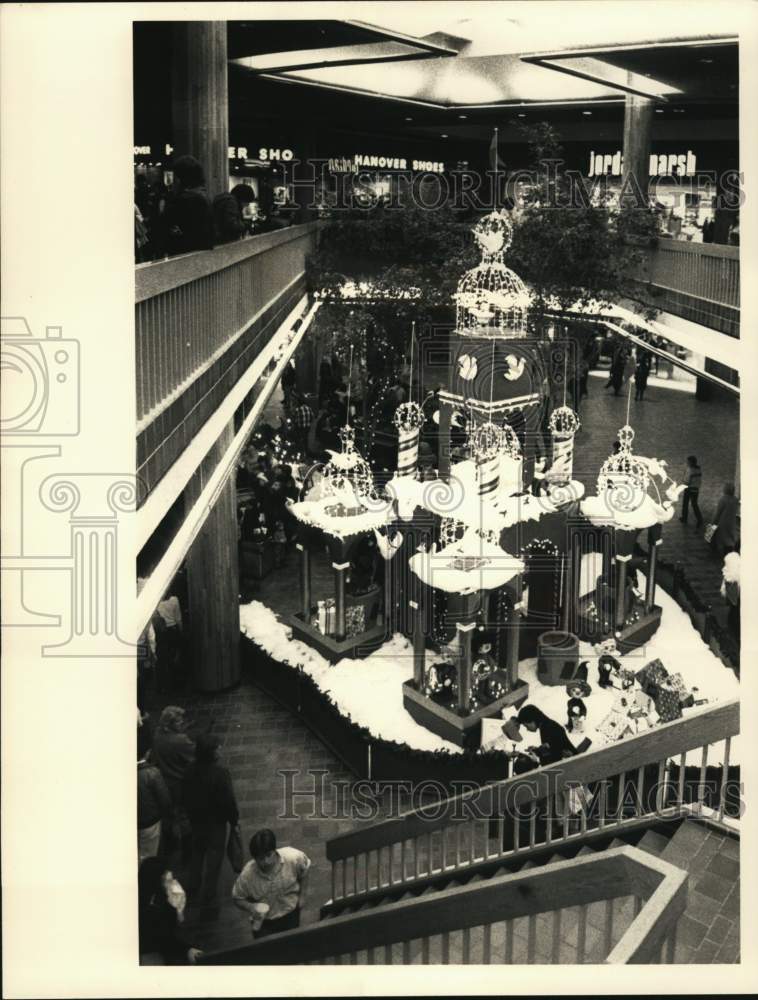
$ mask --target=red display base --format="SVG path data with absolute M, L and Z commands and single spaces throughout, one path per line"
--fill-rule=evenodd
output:
M 481 723 L 483 719 L 498 715 L 503 708 L 513 705 L 519 705 L 528 698 L 529 688 L 528 683 L 518 680 L 511 691 L 505 695 L 467 715 L 460 715 L 455 708 L 447 707 L 436 702 L 417 690 L 414 681 L 408 681 L 403 684 L 403 699 L 404 707 L 415 721 L 444 739 L 466 749 L 477 749 L 481 744 Z

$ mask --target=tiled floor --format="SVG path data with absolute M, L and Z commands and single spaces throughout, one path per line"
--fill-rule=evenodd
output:
M 692 395 L 667 388 L 651 387 L 642 402 L 631 401 L 630 422 L 635 432 L 633 451 L 665 461 L 674 480 L 681 481 L 686 458 L 690 454 L 697 455 L 703 471 L 700 507 L 707 524 L 714 513 L 724 483 L 734 479 L 739 430 L 739 404 L 737 399 L 699 401 Z M 574 474 L 590 492 L 594 492 L 596 477 L 602 463 L 610 453 L 619 428 L 626 422 L 627 399 L 623 396 L 614 397 L 611 390 L 604 391 L 602 381 L 593 378 L 589 382 L 590 396 L 582 402 L 580 410 L 581 427 L 575 439 Z M 681 561 L 688 578 L 699 595 L 721 615 L 725 614 L 724 602 L 719 593 L 721 582 L 721 564 L 703 538 L 702 530 L 695 530 L 692 512 L 687 527 L 676 517 L 664 527 L 660 556 L 670 562 Z

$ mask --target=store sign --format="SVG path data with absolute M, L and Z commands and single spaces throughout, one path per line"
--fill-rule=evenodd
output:
M 651 153 L 649 159 L 649 170 L 650 176 L 694 176 L 696 169 L 696 155 L 689 149 L 686 154 L 665 154 Z M 604 154 L 591 151 L 589 157 L 589 177 L 598 176 L 621 176 L 623 165 L 623 157 L 620 149 L 613 154 Z
M 444 173 L 445 167 L 443 162 L 414 159 L 410 159 L 403 157 L 376 155 L 355 154 L 351 157 L 329 158 L 328 163 L 329 170 L 334 173 L 355 173 L 371 169 L 380 169 L 404 171 L 409 170 L 421 172 Z

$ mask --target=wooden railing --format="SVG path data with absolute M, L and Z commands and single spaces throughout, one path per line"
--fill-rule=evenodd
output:
M 739 704 L 736 700 L 689 712 L 685 718 L 659 726 L 646 733 L 504 781 L 490 784 L 456 797 L 452 797 L 331 839 L 326 846 L 326 855 L 332 866 L 332 904 L 357 902 L 391 886 L 411 886 L 416 881 L 457 870 L 490 869 L 499 859 L 549 847 L 596 832 L 600 835 L 657 816 L 670 816 L 707 807 L 722 822 L 727 811 L 727 795 L 737 795 L 728 782 L 731 740 L 739 731 Z M 574 812 L 568 804 L 580 787 L 593 791 L 589 807 Z M 696 760 L 687 779 L 686 757 Z M 706 777 L 718 774 L 715 792 Z
M 462 964 L 531 964 L 537 961 L 570 964 L 587 962 L 631 963 L 672 961 L 677 923 L 685 910 L 687 873 L 638 849 L 626 845 L 597 854 L 559 861 L 540 868 L 492 878 L 486 881 L 454 887 L 389 906 L 381 906 L 279 934 L 240 948 L 204 955 L 199 964 L 216 965 L 343 964 L 448 964 L 453 960 Z M 588 909 L 592 904 L 604 902 L 603 930 L 592 948 L 588 944 Z M 630 924 L 614 931 L 614 901 L 622 899 L 633 904 Z M 526 918 L 524 947 L 520 956 L 514 955 L 515 922 Z M 576 925 L 576 942 L 570 945 L 562 937 L 561 929 Z
M 658 239 L 655 247 L 650 250 L 640 276 L 650 284 L 654 306 L 734 336 L 739 336 L 740 307 L 740 248 L 727 245 L 695 243 L 670 239 Z

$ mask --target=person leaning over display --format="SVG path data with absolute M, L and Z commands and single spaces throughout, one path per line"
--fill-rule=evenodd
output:
M 233 886 L 232 897 L 235 905 L 249 913 L 254 938 L 259 938 L 299 927 L 300 922 L 300 912 L 305 903 L 307 891 L 307 877 L 312 861 L 301 851 L 292 847 L 277 848 L 275 834 L 269 829 L 261 829 L 254 834 L 250 842 L 251 861 L 246 864 Z

